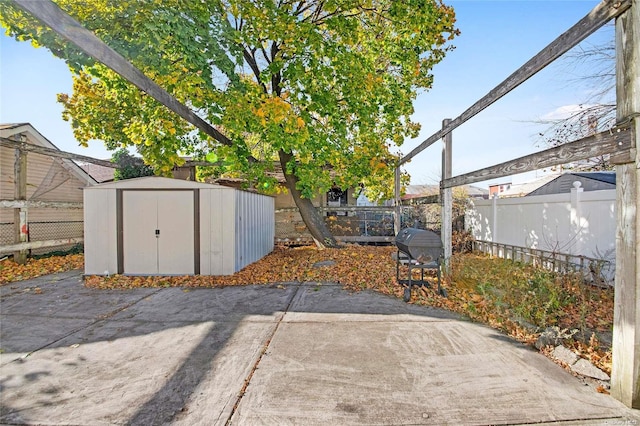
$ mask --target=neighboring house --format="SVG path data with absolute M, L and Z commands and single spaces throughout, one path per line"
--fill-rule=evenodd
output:
M 489 186 L 489 197 L 494 197 L 494 195 L 498 194 L 498 197 L 499 196 L 506 191 L 508 191 L 511 187 L 512 183 L 510 182 L 503 182 L 505 183 L 494 184 Z
M 616 179 L 615 172 L 567 172 L 562 174 L 555 174 L 547 176 L 528 182 L 517 184 L 511 184 L 510 188 L 499 193 L 499 198 L 508 198 L 552 194 L 569 193 L 573 186 L 573 182 L 579 181 L 584 191 L 615 189 L 615 183 Z
M 608 172 L 568 172 L 556 177 L 552 180 L 536 189 L 526 194 L 527 196 L 542 195 L 565 193 L 569 193 L 573 187 L 574 182 L 580 182 L 580 186 L 585 192 L 590 191 L 616 189 L 616 173 L 612 171 Z
M 525 196 L 545 185 L 549 182 L 555 179 L 560 175 L 554 174 L 552 175 L 546 176 L 527 182 L 514 184 L 510 184 L 509 188 L 503 191 L 498 193 L 499 198 L 505 198 L 520 197 Z
M 26 201 L 48 201 L 82 203 L 83 197 L 82 188 L 97 184 L 95 180 L 73 161 L 32 152 L 26 153 L 27 161 L 26 186 Z M 81 237 L 83 233 L 83 210 L 79 208 L 32 208 L 27 209 L 29 240 L 34 241 Z M 0 124 L 0 137 L 22 141 L 31 144 L 54 149 L 59 149 L 29 123 Z M 14 200 L 16 178 L 14 173 L 15 149 L 0 145 L 0 199 L 4 201 Z M 7 245 L 15 242 L 14 208 L 0 208 L 0 245 Z M 48 249 L 41 249 L 45 253 Z

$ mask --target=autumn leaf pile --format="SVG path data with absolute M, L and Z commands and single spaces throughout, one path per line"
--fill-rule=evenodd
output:
M 441 308 L 454 311 L 503 331 L 520 341 L 532 344 L 546 327 L 557 327 L 570 336 L 564 343 L 606 372 L 611 370 L 611 348 L 597 339 L 596 333 L 609 333 L 613 328 L 613 288 L 598 288 L 584 283 L 582 277 L 556 274 L 525 264 L 473 254 L 453 255 L 450 275 L 442 280 L 447 293 L 447 298 L 437 292 L 434 273 L 426 278 L 435 285 L 428 287 L 414 287 L 410 303 Z M 124 289 L 140 287 L 209 287 L 296 282 L 327 282 L 338 283 L 348 290 L 355 291 L 366 289 L 401 298 L 404 290 L 396 281 L 395 247 L 347 245 L 343 248 L 319 250 L 313 247 L 289 248 L 277 248 L 270 254 L 231 276 L 177 276 L 173 277 L 89 276 L 85 278 L 85 286 L 102 289 Z M 6 260 L 0 263 L 0 283 L 18 280 L 59 271 L 82 267 L 82 255 L 70 256 L 29 261 L 28 265 L 20 266 Z M 401 277 L 407 274 L 406 268 L 401 268 Z
M 84 267 L 84 258 L 82 254 L 74 254 L 65 256 L 56 256 L 45 258 L 36 259 L 30 258 L 25 265 L 18 264 L 9 259 L 0 260 L 0 284 L 23 280 L 54 273 L 76 269 L 80 269 Z
M 375 289 L 386 294 L 393 294 L 398 292 L 395 279 L 395 264 L 391 257 L 391 253 L 395 252 L 395 248 L 351 245 L 344 248 L 318 250 L 313 247 L 287 248 L 278 248 L 260 260 L 229 276 L 189 276 L 167 277 L 138 277 L 115 275 L 109 277 L 93 276 L 86 278 L 85 283 L 88 287 L 114 289 L 121 288 L 171 286 L 198 287 L 214 287 L 236 285 L 264 284 L 290 282 L 332 282 L 339 283 L 349 290 Z

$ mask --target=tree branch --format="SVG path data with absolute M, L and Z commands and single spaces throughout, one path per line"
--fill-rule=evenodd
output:
M 266 94 L 267 92 L 267 88 L 265 84 L 260 80 L 261 72 L 258 67 L 257 62 L 255 58 L 255 48 L 250 53 L 244 45 L 242 49 L 243 53 L 243 56 L 245 60 L 249 65 L 257 80 L 257 81 L 263 89 Z

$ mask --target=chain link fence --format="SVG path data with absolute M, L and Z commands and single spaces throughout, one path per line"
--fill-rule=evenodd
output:
M 40 221 L 38 222 L 29 222 L 29 241 L 42 241 L 72 238 L 83 237 L 83 221 Z M 0 245 L 8 245 L 14 243 L 14 224 L 10 222 L 0 223 Z M 56 251 L 67 251 L 75 247 L 73 243 L 59 246 L 34 249 L 30 251 L 30 255 L 40 255 Z
M 319 207 L 318 210 L 332 234 L 338 239 L 346 241 L 362 243 L 382 243 L 391 244 L 395 235 L 394 224 L 394 207 L 362 206 L 343 206 L 341 207 Z M 298 208 L 282 208 L 275 211 L 275 244 L 298 245 L 313 244 L 313 239 L 300 215 Z M 414 210 L 410 207 L 403 207 L 401 222 L 401 227 L 416 226 L 422 228 L 426 225 L 434 225 L 439 231 L 439 223 L 432 223 L 424 221 L 418 221 L 415 216 L 406 212 Z

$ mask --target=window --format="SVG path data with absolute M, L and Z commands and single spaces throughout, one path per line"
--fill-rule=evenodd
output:
M 336 207 L 347 206 L 347 191 L 344 191 L 337 187 L 333 187 L 326 193 L 327 199 L 327 206 L 332 207 Z M 347 212 L 327 212 L 327 216 L 332 216 L 341 215 L 339 216 L 347 215 Z

